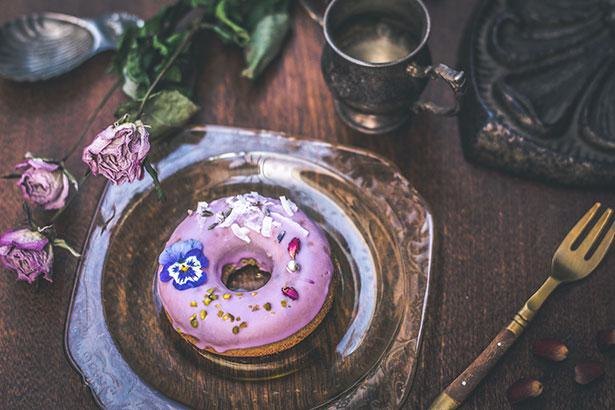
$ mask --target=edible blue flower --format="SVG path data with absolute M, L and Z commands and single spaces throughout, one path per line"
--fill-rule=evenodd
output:
M 204 284 L 207 280 L 207 276 L 205 270 L 208 266 L 209 262 L 203 253 L 203 246 L 201 242 L 193 239 L 183 241 L 179 241 L 168 247 L 159 255 L 159 263 L 164 266 L 160 274 L 160 280 L 164 282 L 172 281 L 174 287 L 179 290 L 185 290 L 191 288 L 195 288 Z

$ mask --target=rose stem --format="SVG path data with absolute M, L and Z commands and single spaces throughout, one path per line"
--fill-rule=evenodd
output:
M 77 141 L 66 154 L 61 161 L 62 163 L 66 161 L 75 151 L 81 144 L 83 140 L 92 126 L 95 120 L 102 109 L 116 90 L 121 84 L 121 79 L 120 77 L 108 91 L 95 109 L 89 117 L 85 127 L 79 137 Z
M 23 209 L 26 216 L 27 223 L 32 230 L 34 226 L 31 210 L 31 209 L 28 203 L 24 202 L 23 203 Z
M 188 44 L 193 35 L 199 30 L 200 26 L 199 24 L 194 24 L 190 29 L 187 34 L 182 41 L 173 54 L 166 63 L 162 69 L 152 83 L 146 92 L 142 100 L 137 113 L 135 117 L 135 121 L 140 118 L 143 113 L 146 103 L 155 88 L 179 56 L 184 50 L 184 49 Z

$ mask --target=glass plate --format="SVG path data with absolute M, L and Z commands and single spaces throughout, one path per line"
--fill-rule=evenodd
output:
M 368 152 L 306 140 L 296 140 L 277 133 L 208 126 L 192 129 L 156 164 L 167 199 L 159 202 L 148 178 L 136 183 L 106 187 L 97 210 L 79 270 L 69 311 L 65 338 L 68 355 L 101 406 L 113 408 L 249 407 L 254 408 L 373 407 L 399 407 L 409 390 L 416 363 L 427 297 L 433 245 L 433 222 L 425 203 L 392 164 Z M 335 266 L 336 289 L 333 307 L 317 330 L 298 345 L 282 353 L 261 358 L 241 359 L 199 354 L 173 330 L 162 312 L 153 288 L 158 255 L 175 226 L 198 201 L 254 190 L 269 196 L 287 195 L 323 228 L 331 242 Z

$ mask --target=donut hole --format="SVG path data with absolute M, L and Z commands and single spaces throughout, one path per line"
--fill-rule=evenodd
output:
M 253 291 L 261 288 L 267 284 L 271 277 L 271 273 L 269 271 L 262 269 L 257 260 L 253 258 L 243 258 L 236 264 L 230 263 L 223 266 L 221 278 L 222 283 L 231 291 Z

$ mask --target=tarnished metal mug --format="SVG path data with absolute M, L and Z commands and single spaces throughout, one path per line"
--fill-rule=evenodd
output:
M 324 78 L 335 99 L 336 108 L 340 116 L 351 127 L 366 134 L 382 134 L 398 128 L 409 118 L 412 112 L 426 111 L 445 116 L 457 115 L 459 100 L 464 90 L 465 78 L 463 71 L 457 71 L 443 64 L 432 65 L 429 50 L 426 44 L 430 33 L 431 21 L 427 9 L 421 0 L 333 0 L 329 2 L 322 18 L 316 0 L 302 0 L 303 4 L 313 18 L 323 25 L 326 40 L 321 61 Z M 452 107 L 442 107 L 432 102 L 419 101 L 420 96 L 430 79 L 441 79 L 450 87 L 456 97 Z M 321 7 L 325 1 L 320 0 Z

